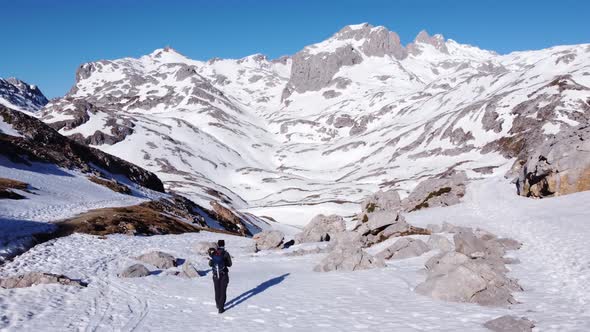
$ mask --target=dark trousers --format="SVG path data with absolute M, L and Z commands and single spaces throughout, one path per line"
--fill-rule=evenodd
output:
M 213 278 L 215 293 L 215 297 L 217 308 L 220 310 L 224 309 L 226 301 L 226 294 L 229 281 L 229 275 L 226 273 L 222 273 L 218 276 L 214 275 Z

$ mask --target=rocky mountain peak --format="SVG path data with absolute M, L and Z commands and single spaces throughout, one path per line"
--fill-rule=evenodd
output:
M 5 105 L 22 111 L 35 112 L 39 110 L 48 103 L 47 99 L 36 85 L 31 85 L 23 81 L 13 77 L 5 79 L 0 78 L 0 104 L 5 104 Z
M 444 36 L 440 34 L 436 34 L 432 36 L 425 30 L 421 30 L 416 37 L 413 43 L 408 44 L 408 53 L 416 55 L 421 54 L 421 49 L 419 45 L 422 44 L 431 45 L 437 50 L 448 55 L 449 53 Z

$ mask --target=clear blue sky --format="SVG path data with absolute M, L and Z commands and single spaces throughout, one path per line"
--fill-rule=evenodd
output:
M 49 98 L 64 95 L 74 83 L 75 70 L 82 63 L 102 59 L 113 59 L 128 56 L 138 57 L 168 44 L 192 59 L 208 59 L 214 57 L 238 58 L 255 53 L 263 53 L 272 58 L 294 53 L 306 45 L 325 39 L 345 25 L 366 22 L 376 25 L 383 25 L 399 34 L 404 44 L 411 41 L 421 29 L 443 34 L 448 38 L 504 53 L 515 50 L 538 49 L 560 44 L 590 43 L 590 0 L 529 1 L 447 0 L 356 0 L 243 1 L 227 0 L 192 1 L 72 0 L 0 0 L 0 12 L 3 30 L 0 42 L 0 77 L 15 76 L 40 87 Z

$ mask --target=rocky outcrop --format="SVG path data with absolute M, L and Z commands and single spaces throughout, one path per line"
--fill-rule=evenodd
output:
M 25 191 L 29 191 L 29 184 L 19 181 L 11 179 L 3 178 L 0 177 L 0 199 L 14 199 L 16 200 L 21 199 L 25 199 L 26 197 L 14 191 L 14 190 Z
M 33 286 L 37 285 L 50 284 L 57 284 L 71 286 L 77 286 L 84 287 L 87 285 L 83 282 L 78 280 L 71 279 L 66 276 L 48 273 L 38 272 L 31 272 L 22 275 L 4 278 L 0 278 L 0 288 L 10 289 L 17 288 L 24 288 Z
M 445 206 L 453 205 L 459 203 L 461 199 L 465 194 L 467 178 L 465 172 L 454 172 L 447 174 L 443 174 L 437 177 L 431 178 L 420 182 L 408 197 L 402 201 L 402 205 L 406 211 L 411 212 L 430 207 Z
M 297 234 L 295 238 L 297 243 L 329 241 L 337 234 L 345 231 L 346 227 L 344 220 L 341 216 L 335 215 L 326 216 L 321 214 L 313 218 L 304 228 L 301 233 Z
M 268 231 L 264 231 L 254 235 L 253 239 L 255 243 L 255 251 L 274 249 L 278 249 L 282 246 L 284 238 L 284 233 L 280 231 L 276 230 L 272 230 Z
M 521 161 L 522 165 L 516 181 L 518 195 L 538 198 L 568 194 L 581 191 L 590 190 L 590 126 L 581 126 L 570 131 L 562 133 L 540 145 L 530 156 L 526 161 Z
M 531 332 L 535 326 L 533 322 L 528 319 L 524 317 L 519 318 L 509 315 L 505 315 L 484 323 L 484 327 L 490 330 L 497 332 Z
M 177 265 L 177 261 L 175 257 L 169 254 L 159 251 L 152 251 L 154 252 L 145 253 L 135 258 L 144 263 L 152 265 L 160 269 L 166 269 L 178 266 Z
M 341 271 L 354 271 L 384 267 L 385 263 L 381 260 L 370 255 L 359 247 L 336 246 L 319 264 L 314 267 L 314 271 L 318 272 Z
M 119 277 L 124 278 L 135 278 L 149 276 L 150 272 L 144 265 L 140 264 L 135 264 L 130 266 L 125 269 L 120 273 L 119 272 Z
M 326 42 L 307 47 L 293 56 L 291 74 L 288 85 L 283 94 L 283 101 L 294 91 L 301 93 L 307 91 L 316 91 L 329 85 L 337 72 L 344 66 L 350 66 L 361 63 L 364 56 L 374 56 L 378 57 L 389 56 L 399 59 L 406 57 L 406 52 L 400 41 L 399 36 L 383 27 L 374 27 L 368 24 L 364 24 L 360 26 L 348 26 L 342 29 Z
M 429 251 L 430 249 L 428 245 L 421 240 L 417 239 L 407 238 L 401 238 L 392 245 L 387 248 L 376 255 L 377 258 L 384 259 L 402 259 L 419 256 Z

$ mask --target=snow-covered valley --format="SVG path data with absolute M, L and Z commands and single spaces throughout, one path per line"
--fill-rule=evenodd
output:
M 388 262 L 387 268 L 363 271 L 318 273 L 311 270 L 324 254 L 297 256 L 285 255 L 303 246 L 308 248 L 324 244 L 304 244 L 286 250 L 254 252 L 252 239 L 207 233 L 145 237 L 109 236 L 105 239 L 84 235 L 74 235 L 39 245 L 3 267 L 1 275 L 43 270 L 81 279 L 89 283 L 87 289 L 52 285 L 12 290 L 1 290 L 2 327 L 11 330 L 93 330 L 100 331 L 123 330 L 181 330 L 192 326 L 210 330 L 303 331 L 307 330 L 348 331 L 376 330 L 381 331 L 484 331 L 482 323 L 505 314 L 525 316 L 534 321 L 539 331 L 585 331 L 590 321 L 590 291 L 587 280 L 590 258 L 586 237 L 590 231 L 585 207 L 590 203 L 590 195 L 585 193 L 537 201 L 509 196 L 512 187 L 500 178 L 472 183 L 464 203 L 450 207 L 429 209 L 408 214 L 408 220 L 419 225 L 448 221 L 458 225 L 477 226 L 523 241 L 523 247 L 509 255 L 522 261 L 510 267 L 509 275 L 518 279 L 525 291 L 514 294 L 520 303 L 504 308 L 492 308 L 469 304 L 438 301 L 413 293 L 413 288 L 424 279 L 424 264 L 434 251 L 418 257 Z M 210 274 L 196 279 L 184 279 L 162 273 L 143 278 L 125 279 L 117 277 L 117 273 L 134 260 L 130 258 L 155 248 L 194 262 L 207 271 L 206 259 L 194 250 L 199 241 L 225 238 L 236 265 L 231 269 L 227 312 L 220 316 L 216 313 Z

